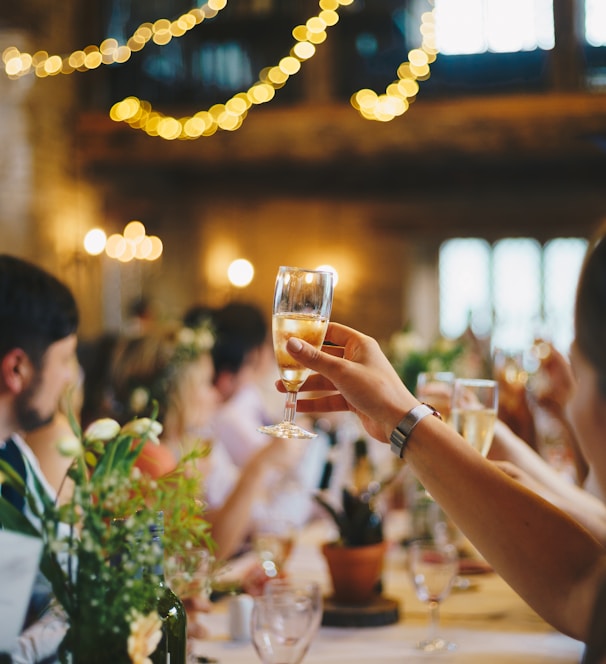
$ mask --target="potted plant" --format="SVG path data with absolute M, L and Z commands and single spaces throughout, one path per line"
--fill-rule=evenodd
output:
M 384 540 L 382 519 L 375 507 L 376 496 L 382 487 L 377 481 L 370 485 L 368 490 L 358 493 L 345 487 L 342 490 L 342 504 L 337 508 L 318 493 L 315 498 L 333 520 L 338 530 L 338 540 L 322 544 L 322 552 L 326 560 L 333 587 L 333 599 L 337 604 L 350 605 L 363 605 L 371 603 L 374 597 L 380 594 L 380 581 L 386 544 Z

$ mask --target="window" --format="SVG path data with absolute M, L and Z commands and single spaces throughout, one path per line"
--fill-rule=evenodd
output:
M 585 38 L 589 45 L 595 47 L 606 46 L 606 0 L 586 0 L 585 5 Z
M 543 245 L 531 238 L 510 238 L 501 240 L 492 245 L 481 239 L 451 239 L 441 246 L 439 264 L 440 300 L 440 329 L 445 338 L 458 338 L 468 326 L 479 336 L 491 335 L 491 345 L 507 351 L 519 351 L 528 348 L 536 336 L 548 337 L 562 352 L 567 352 L 573 336 L 573 314 L 577 280 L 587 245 L 583 238 L 558 238 Z
M 435 0 L 436 16 L 436 33 L 439 51 L 443 55 L 481 53 L 488 51 L 500 53 L 508 53 L 534 50 L 538 48 L 545 50 L 553 48 L 554 41 L 553 0 Z

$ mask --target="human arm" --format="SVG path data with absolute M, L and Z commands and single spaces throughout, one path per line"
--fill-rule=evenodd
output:
M 527 487 L 570 515 L 573 519 L 589 530 L 602 544 L 606 545 L 606 505 L 595 496 L 565 479 L 561 475 L 502 422 L 497 420 L 494 438 L 488 457 L 496 462 L 499 467 L 512 477 Z
M 207 512 L 204 517 L 211 523 L 213 538 L 216 544 L 217 556 L 222 559 L 226 559 L 234 555 L 250 531 L 252 514 L 255 501 L 259 499 L 266 487 L 268 473 L 277 471 L 285 473 L 294 467 L 300 457 L 300 450 L 294 445 L 295 441 L 280 439 L 272 439 L 269 443 L 255 453 L 241 470 L 233 488 L 223 503 Z
M 415 428 L 408 442 L 405 458 L 415 475 L 484 556 L 514 589 L 549 622 L 562 631 L 582 640 L 587 636 L 597 588 L 606 575 L 606 556 L 600 544 L 571 518 L 513 480 L 474 450 L 452 428 L 433 417 L 425 417 Z M 318 373 L 310 376 L 304 388 L 321 393 L 310 400 L 300 396 L 299 407 L 303 412 L 349 410 L 358 414 L 370 435 L 386 443 L 396 425 L 418 402 L 401 381 L 375 340 L 345 326 L 330 323 L 326 338 L 342 349 L 338 358 L 334 350 L 323 352 L 298 339 L 290 339 L 287 348 L 294 358 Z

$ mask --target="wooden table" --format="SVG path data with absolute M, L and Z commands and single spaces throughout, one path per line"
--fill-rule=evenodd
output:
M 559 633 L 547 624 L 494 572 L 468 576 L 469 589 L 454 590 L 441 607 L 441 633 L 458 646 L 454 652 L 429 655 L 415 650 L 415 643 L 426 635 L 428 624 L 428 609 L 416 597 L 406 571 L 405 551 L 399 544 L 391 544 L 384 571 L 384 595 L 399 601 L 400 615 L 398 623 L 380 627 L 348 628 L 320 627 L 303 664 L 329 664 L 425 662 L 429 659 L 470 664 L 506 664 L 510 662 L 533 664 L 555 662 L 570 664 L 580 662 L 583 650 L 583 644 Z M 192 643 L 194 652 L 218 659 L 219 664 L 258 664 L 259 660 L 251 643 L 230 642 L 227 631 L 227 599 L 216 604 L 210 613 L 200 618 L 209 631 L 209 639 Z M 314 524 L 302 533 L 288 564 L 288 572 L 293 578 L 315 580 L 321 584 L 326 595 L 330 595 L 330 583 L 319 546 L 326 528 L 321 524 Z

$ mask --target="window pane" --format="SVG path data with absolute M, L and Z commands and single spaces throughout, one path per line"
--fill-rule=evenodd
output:
M 436 38 L 439 51 L 443 54 L 455 54 L 476 53 L 485 52 L 487 47 L 483 33 L 482 0 L 435 0 L 436 28 Z
M 586 0 L 585 5 L 585 34 L 587 42 L 592 46 L 606 46 L 606 0 Z
M 572 238 L 560 238 L 547 243 L 544 252 L 545 294 L 545 327 L 554 345 L 565 354 L 568 350 L 574 333 L 574 306 L 578 278 L 588 243 L 584 239 Z
M 553 48 L 555 39 L 554 35 L 553 6 L 552 0 L 436 0 L 436 33 L 438 49 L 443 55 L 481 53 L 486 51 L 501 52 L 514 52 Z
M 486 241 L 479 239 L 454 239 L 444 243 L 441 248 L 439 266 L 440 296 L 440 319 L 441 335 L 450 338 L 456 338 L 464 332 L 470 322 L 474 331 L 480 335 L 486 334 L 490 328 L 490 246 Z
M 493 346 L 509 351 L 530 347 L 540 322 L 541 300 L 541 247 L 537 241 L 530 239 L 522 238 L 502 240 L 495 245 L 493 257 L 494 291 L 493 295 L 494 315 L 494 324 L 492 340 Z

